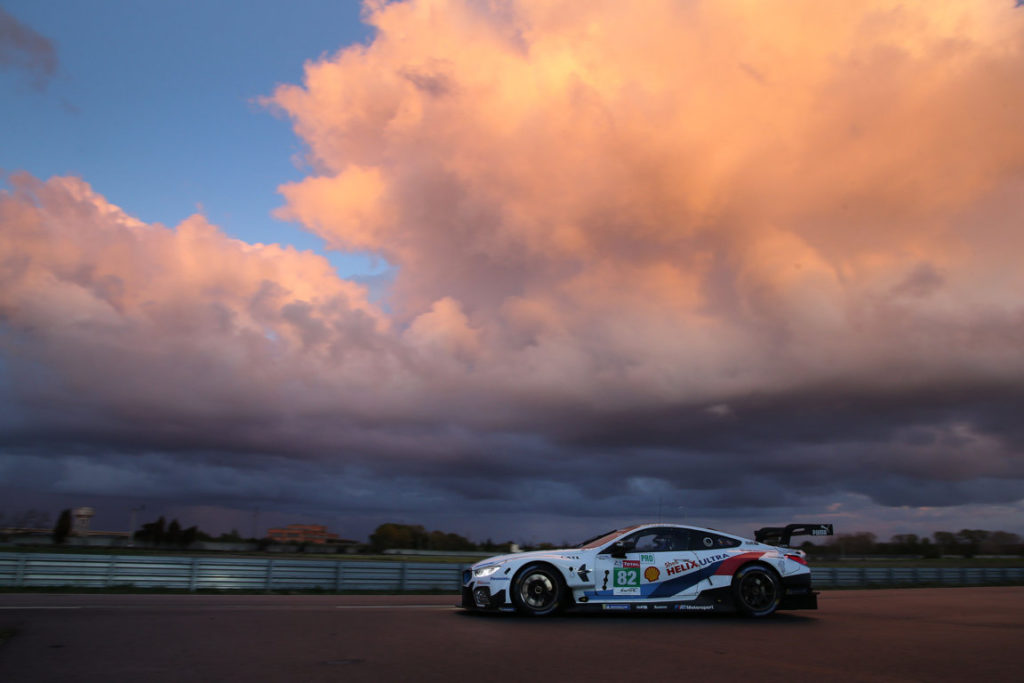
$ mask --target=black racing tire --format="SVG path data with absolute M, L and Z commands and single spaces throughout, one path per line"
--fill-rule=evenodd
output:
M 527 566 L 517 573 L 512 582 L 512 600 L 519 614 L 536 617 L 551 615 L 561 610 L 567 602 L 568 590 L 560 573 L 551 565 L 536 563 Z
M 742 567 L 733 577 L 732 586 L 733 597 L 738 611 L 742 614 L 749 617 L 765 617 L 775 612 L 781 602 L 783 591 L 780 579 L 774 570 L 762 564 L 749 564 Z

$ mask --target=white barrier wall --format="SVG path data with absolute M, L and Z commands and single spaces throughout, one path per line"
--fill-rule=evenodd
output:
M 0 587 L 49 587 L 64 586 L 102 588 L 126 586 L 148 588 L 247 590 L 306 590 L 313 589 L 393 592 L 427 590 L 459 591 L 461 584 L 461 574 L 466 565 L 439 563 L 369 562 L 329 560 L 255 559 L 238 558 L 22 553 L 0 553 Z

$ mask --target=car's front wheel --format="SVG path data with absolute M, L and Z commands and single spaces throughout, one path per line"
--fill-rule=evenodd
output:
M 774 571 L 764 565 L 752 564 L 743 567 L 734 575 L 732 586 L 733 594 L 737 608 L 743 614 L 754 617 L 761 617 L 770 615 L 777 609 L 782 597 L 782 589 L 780 581 Z
M 548 565 L 536 564 L 528 566 L 518 573 L 513 581 L 512 592 L 513 602 L 520 613 L 532 616 L 545 616 L 559 611 L 565 604 L 568 592 L 563 580 L 557 570 Z

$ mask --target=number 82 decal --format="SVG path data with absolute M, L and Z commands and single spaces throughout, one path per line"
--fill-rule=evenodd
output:
M 639 569 L 631 568 L 619 568 L 614 570 L 613 586 L 639 586 Z

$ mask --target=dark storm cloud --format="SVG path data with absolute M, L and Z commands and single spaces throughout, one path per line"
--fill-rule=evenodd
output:
M 465 427 L 445 433 L 434 425 L 384 425 L 363 430 L 352 424 L 304 423 L 298 428 L 268 416 L 265 420 L 195 420 L 175 428 L 157 420 L 118 424 L 105 431 L 89 420 L 90 429 L 50 429 L 19 435 L 8 432 L 8 452 L 43 457 L 56 454 L 95 462 L 114 461 L 126 472 L 137 470 L 158 489 L 171 482 L 155 461 L 170 469 L 174 462 L 203 482 L 202 467 L 213 467 L 235 483 L 226 491 L 197 483 L 180 487 L 201 502 L 223 497 L 266 498 L 267 492 L 259 486 L 269 480 L 293 483 L 327 477 L 345 482 L 348 468 L 357 467 L 366 486 L 384 491 L 397 477 L 407 481 L 407 496 L 417 488 L 456 507 L 536 504 L 578 515 L 611 514 L 622 499 L 682 495 L 706 508 L 727 508 L 736 504 L 772 507 L 798 505 L 803 496 L 857 492 L 883 505 L 954 505 L 972 502 L 1012 502 L 1024 475 L 1016 450 L 1006 448 L 1018 429 L 1015 422 L 1003 422 L 1005 407 L 1024 398 L 1018 393 L 994 390 L 988 395 L 974 387 L 971 401 L 933 396 L 831 398 L 819 394 L 738 405 L 726 418 L 693 409 L 687 422 L 678 414 L 577 417 L 572 440 L 565 439 L 566 423 L 551 433 L 496 434 Z M 102 493 L 130 493 L 135 485 L 128 476 Z M 328 464 L 342 459 L 346 468 Z

